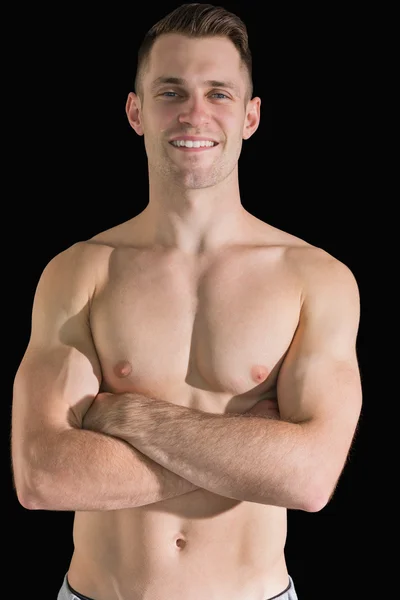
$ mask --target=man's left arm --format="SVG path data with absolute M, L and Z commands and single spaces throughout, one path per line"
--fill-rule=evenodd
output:
M 280 370 L 277 386 L 280 420 L 245 414 L 213 414 L 134 394 L 100 394 L 88 412 L 84 427 L 99 430 L 124 440 L 161 465 L 201 488 L 234 499 L 309 511 L 317 511 L 324 507 L 331 497 L 346 461 L 360 415 L 362 392 L 356 353 L 356 342 L 359 320 L 359 304 L 358 287 L 350 270 L 343 264 L 324 255 L 308 272 L 298 327 Z

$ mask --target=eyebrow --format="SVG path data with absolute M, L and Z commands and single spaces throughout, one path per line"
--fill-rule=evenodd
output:
M 177 85 L 183 86 L 187 85 L 187 80 L 177 77 L 165 76 L 161 76 L 156 79 L 152 82 L 151 87 L 153 90 L 160 85 L 164 84 Z M 203 86 L 210 87 L 218 87 L 230 89 L 238 96 L 240 96 L 240 89 L 238 85 L 231 81 L 207 80 L 203 82 Z

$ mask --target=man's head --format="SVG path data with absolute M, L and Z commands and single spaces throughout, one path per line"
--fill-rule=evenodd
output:
M 223 37 L 231 41 L 239 53 L 241 64 L 248 83 L 247 94 L 245 100 L 250 100 L 253 93 L 252 68 L 252 56 L 249 46 L 247 28 L 241 19 L 236 15 L 222 7 L 209 4 L 197 3 L 188 3 L 180 6 L 164 17 L 150 28 L 139 47 L 135 83 L 135 91 L 143 101 L 143 89 L 142 82 L 143 76 L 149 64 L 151 50 L 156 40 L 162 35 L 176 33 L 192 38 Z
M 252 97 L 251 56 L 248 44 L 246 27 L 238 17 L 222 8 L 206 4 L 184 4 L 153 26 L 145 37 L 139 51 L 135 90 L 128 95 L 126 109 L 129 122 L 138 135 L 144 136 L 150 174 L 164 182 L 173 180 L 187 189 L 204 188 L 213 186 L 227 179 L 236 169 L 243 139 L 248 139 L 258 127 L 260 99 Z

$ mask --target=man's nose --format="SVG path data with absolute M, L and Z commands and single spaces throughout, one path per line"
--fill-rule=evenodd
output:
M 178 117 L 179 123 L 189 125 L 193 127 L 197 127 L 205 124 L 209 122 L 210 118 L 207 105 L 204 99 L 192 98 L 187 100 L 184 105 Z

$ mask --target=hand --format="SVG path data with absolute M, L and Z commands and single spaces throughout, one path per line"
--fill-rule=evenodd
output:
M 105 392 L 100 392 L 95 398 L 84 416 L 82 422 L 82 428 L 84 429 L 96 431 L 105 431 L 105 423 L 108 422 L 107 415 L 109 417 L 111 405 L 116 401 L 115 394 Z
M 147 418 L 148 412 L 147 408 L 150 402 L 153 406 L 157 401 L 139 394 L 133 393 L 120 393 L 100 392 L 95 398 L 83 419 L 82 426 L 84 429 L 88 429 L 124 439 L 132 438 L 134 432 L 138 433 L 140 430 L 140 419 Z M 161 406 L 165 406 L 165 402 L 161 401 Z

